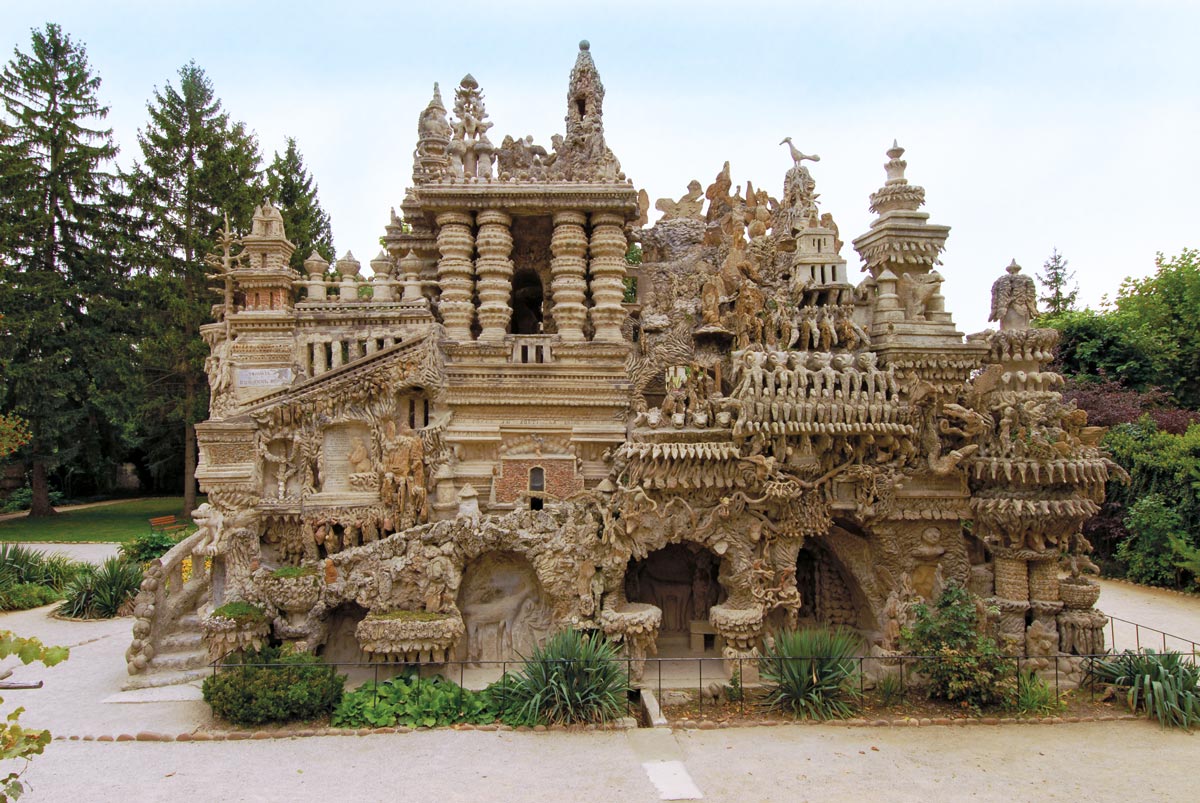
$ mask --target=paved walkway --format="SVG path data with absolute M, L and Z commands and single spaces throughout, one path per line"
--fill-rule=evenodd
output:
M 880 800 L 921 803 L 945 801 L 1179 801 L 1193 785 L 1197 738 L 1138 721 L 1047 726 L 870 728 L 794 725 L 712 731 L 557 733 L 502 733 L 435 731 L 401 734 L 209 743 L 101 743 L 55 742 L 31 764 L 25 777 L 32 785 L 29 801 L 318 801 L 343 800 L 648 802 L 663 799 L 696 799 L 697 792 L 709 801 L 817 801 Z M 675 756 L 696 790 L 688 798 L 655 785 L 645 765 L 667 764 Z
M 875 799 L 935 801 L 964 799 L 989 800 L 1168 799 L 1189 785 L 1197 747 L 1194 738 L 1139 721 L 1046 726 L 875 728 L 794 725 L 713 731 L 558 733 L 540 734 L 437 731 L 357 737 L 324 737 L 273 741 L 157 744 L 56 741 L 30 765 L 31 800 L 178 800 L 301 800 L 409 798 L 455 800 L 621 800 L 694 799 L 751 801 Z M 73 648 L 70 660 L 54 668 L 15 665 L 11 680 L 44 680 L 42 690 L 5 690 L 2 711 L 24 705 L 23 723 L 66 736 L 153 732 L 179 734 L 214 725 L 195 685 L 121 693 L 132 619 L 82 623 L 54 619 L 49 607 L 0 615 L 0 627 Z M 1105 581 L 1099 605 L 1113 615 L 1200 640 L 1200 598 Z M 52 545 L 70 551 L 88 545 Z

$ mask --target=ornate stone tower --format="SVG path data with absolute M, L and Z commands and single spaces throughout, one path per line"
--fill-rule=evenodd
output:
M 242 239 L 244 250 L 240 268 L 233 273 L 236 286 L 245 297 L 245 309 L 249 311 L 290 310 L 292 306 L 292 286 L 301 276 L 289 266 L 289 260 L 296 247 L 286 238 L 281 213 L 268 200 L 255 211 L 251 232 Z

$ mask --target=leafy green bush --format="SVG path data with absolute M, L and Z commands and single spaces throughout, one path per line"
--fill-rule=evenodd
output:
M 812 719 L 842 718 L 852 714 L 858 698 L 859 666 L 854 657 L 860 646 L 859 637 L 850 631 L 841 629 L 811 628 L 798 631 L 784 630 L 776 634 L 773 644 L 759 661 L 760 675 L 764 688 L 766 705 Z
M 32 488 L 27 485 L 11 492 L 3 505 L 0 509 L 0 513 L 13 513 L 30 509 L 32 502 Z M 51 490 L 48 495 L 51 505 L 58 506 L 63 500 L 63 492 Z
M 590 723 L 606 721 L 621 715 L 625 708 L 629 686 L 625 663 L 618 655 L 616 646 L 599 634 L 584 634 L 571 628 L 557 633 L 536 649 L 518 672 L 506 676 L 488 688 L 507 725 Z
M 992 705 L 1011 705 L 1015 699 L 1018 686 L 1015 661 L 1003 655 L 995 640 L 984 633 L 972 595 L 964 588 L 953 584 L 948 586 L 931 609 L 922 602 L 913 606 L 914 622 L 902 635 L 905 648 L 910 654 L 928 657 L 918 661 L 918 670 L 929 678 L 928 696 L 961 702 L 965 706 L 977 709 Z
M 54 589 L 44 585 L 32 583 L 17 583 L 0 589 L 0 610 L 24 610 L 49 604 L 62 598 L 60 593 Z
M 1200 723 L 1200 670 L 1193 661 L 1189 663 L 1180 653 L 1170 651 L 1159 653 L 1146 647 L 1140 652 L 1125 651 L 1111 658 L 1094 660 L 1089 665 L 1090 680 L 1127 689 L 1126 700 L 1131 712 L 1144 711 L 1149 718 L 1158 720 L 1162 727 L 1172 726 L 1189 730 Z
M 1019 678 L 1017 692 L 1013 705 L 1018 713 L 1026 715 L 1046 715 L 1059 712 L 1064 708 L 1064 704 L 1055 690 L 1033 672 L 1022 672 Z
M 379 683 L 369 682 L 344 695 L 331 720 L 332 726 L 349 728 L 368 727 L 418 726 L 431 727 L 461 723 L 486 724 L 496 720 L 499 712 L 491 692 L 466 690 L 440 676 L 422 679 L 415 672 Z
M 158 531 L 151 531 L 137 536 L 121 545 L 120 550 L 121 556 L 130 562 L 143 564 L 160 557 L 165 554 L 177 544 L 179 540 L 169 533 Z
M 215 716 L 240 726 L 254 726 L 267 723 L 310 720 L 327 714 L 337 708 L 343 697 L 345 677 L 311 654 L 273 647 L 268 647 L 232 660 L 203 681 L 202 691 L 204 700 L 209 703 Z
M 110 557 L 98 566 L 88 565 L 63 589 L 64 601 L 57 611 L 62 615 L 74 618 L 110 618 L 124 614 L 123 610 L 132 600 L 139 588 L 142 580 L 142 570 L 139 565 L 127 562 L 119 557 Z

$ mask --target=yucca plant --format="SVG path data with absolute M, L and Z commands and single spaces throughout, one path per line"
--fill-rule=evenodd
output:
M 1111 658 L 1093 660 L 1089 665 L 1090 680 L 1127 690 L 1126 701 L 1131 711 L 1144 711 L 1149 718 L 1158 720 L 1162 727 L 1177 727 L 1188 730 L 1200 723 L 1200 669 L 1196 665 L 1194 656 L 1185 656 L 1175 651 L 1157 652 L 1146 647 L 1138 652 L 1126 651 Z
M 487 689 L 497 707 L 503 711 L 502 720 L 509 724 L 559 724 L 603 722 L 620 716 L 625 708 L 629 686 L 625 663 L 619 656 L 615 645 L 599 634 L 585 634 L 570 628 L 553 636 L 524 660 L 524 666 L 515 674 L 506 675 Z
M 89 565 L 68 583 L 63 593 L 65 598 L 58 610 L 62 615 L 75 618 L 110 618 L 124 614 L 123 610 L 136 594 L 142 580 L 142 567 L 117 557 L 111 557 L 98 566 Z
M 774 642 L 759 661 L 760 675 L 765 691 L 764 704 L 772 708 L 787 711 L 806 718 L 819 719 L 843 718 L 852 714 L 859 697 L 859 663 L 854 657 L 860 646 L 859 638 L 855 633 L 842 629 L 809 628 L 798 631 L 784 630 L 775 635 Z

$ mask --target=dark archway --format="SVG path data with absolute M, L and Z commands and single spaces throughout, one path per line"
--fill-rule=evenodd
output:
M 725 595 L 718 579 L 720 560 L 707 549 L 699 545 L 686 542 L 668 545 L 650 553 L 643 559 L 630 561 L 625 574 L 625 597 L 631 602 L 649 603 L 663 610 L 659 643 L 696 653 L 715 646 L 715 633 L 708 621 L 709 608 L 724 599 Z
M 522 335 L 539 334 L 542 330 L 544 290 L 541 279 L 535 270 L 521 269 L 514 273 L 512 281 L 512 334 Z
M 858 628 L 870 625 L 864 621 L 863 611 L 866 606 L 861 592 L 852 576 L 833 553 L 817 541 L 806 544 L 800 551 L 797 558 L 796 583 L 801 599 L 800 618 L 802 623 L 812 623 L 824 626 Z

